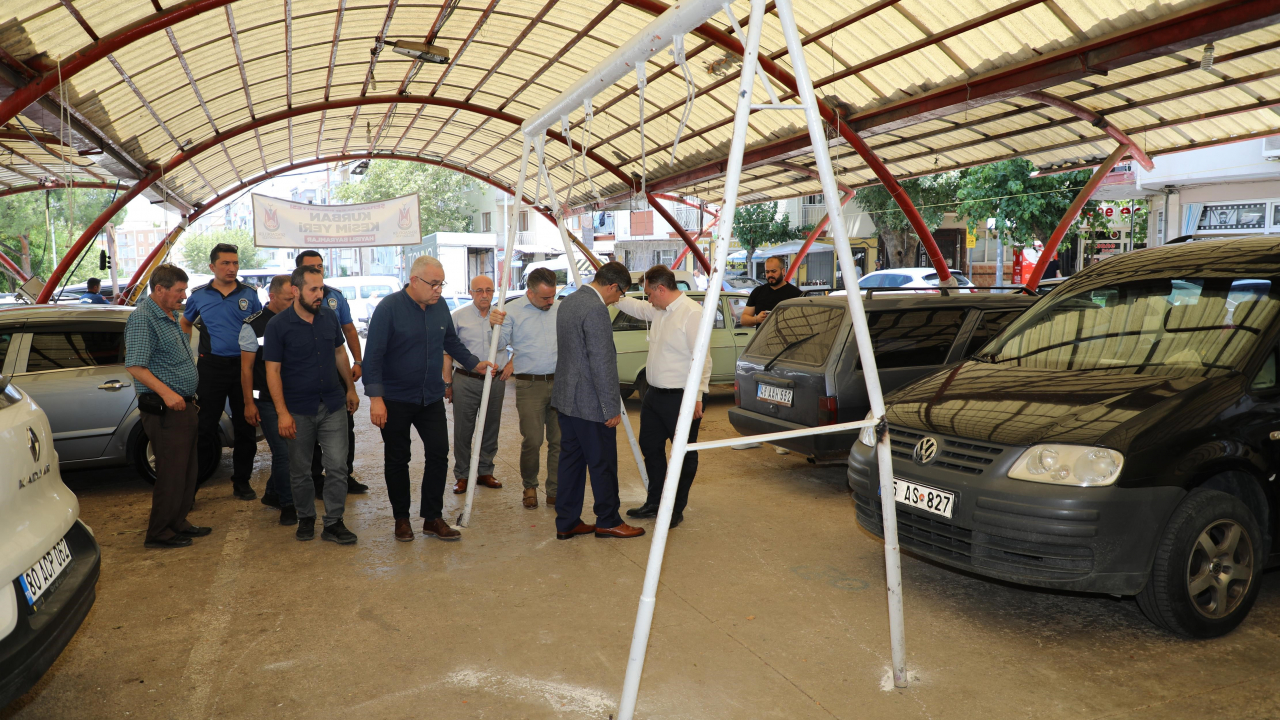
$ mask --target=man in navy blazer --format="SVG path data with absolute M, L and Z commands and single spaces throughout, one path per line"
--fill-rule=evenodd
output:
M 642 536 L 645 530 L 624 524 L 619 513 L 616 428 L 621 419 L 617 358 L 612 327 L 607 306 L 617 302 L 631 286 L 630 272 L 620 262 L 610 262 L 599 268 L 592 282 L 563 299 L 557 319 L 557 377 L 573 380 L 556 383 L 551 402 L 558 412 L 561 437 L 556 506 L 557 538 L 563 540 L 590 533 L 603 538 L 629 538 Z M 583 523 L 581 516 L 588 467 L 595 501 L 596 524 Z

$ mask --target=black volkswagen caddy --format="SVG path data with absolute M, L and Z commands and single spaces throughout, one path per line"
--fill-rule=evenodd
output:
M 981 575 L 1039 587 L 1134 596 L 1151 621 L 1185 637 L 1214 637 L 1234 629 L 1251 609 L 1265 568 L 1280 560 L 1273 551 L 1280 513 L 1280 383 L 1277 378 L 1277 345 L 1280 332 L 1280 238 L 1259 237 L 1183 244 L 1139 251 L 1098 263 L 1061 284 L 966 362 L 903 387 L 886 397 L 900 544 L 916 554 Z M 860 525 L 876 535 L 883 533 L 873 429 L 866 430 L 850 451 L 848 475 Z

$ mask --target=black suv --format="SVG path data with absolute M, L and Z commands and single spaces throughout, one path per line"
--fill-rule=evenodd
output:
M 870 410 L 845 296 L 799 298 L 780 303 L 752 339 L 736 364 L 735 407 L 729 411 L 730 423 L 742 435 L 763 434 L 861 420 Z M 970 356 L 1038 299 L 1029 295 L 964 293 L 943 297 L 935 294 L 896 294 L 864 302 L 883 391 L 891 390 Z M 816 459 L 844 459 L 858 434 L 850 432 L 808 436 L 776 442 L 780 446 Z
M 1243 620 L 1257 596 L 1263 569 L 1280 559 L 1273 551 L 1280 516 L 1275 479 L 1280 469 L 1280 385 L 1277 381 L 1277 336 L 1280 331 L 1280 238 L 1245 238 L 1142 250 L 1102 262 L 1063 282 L 970 360 L 902 388 L 887 397 L 900 546 L 936 561 L 994 578 L 1041 587 L 1136 596 L 1141 609 L 1154 623 L 1183 636 L 1210 637 L 1227 633 Z M 850 453 L 848 475 L 861 526 L 876 534 L 883 534 L 873 430 L 862 433 Z

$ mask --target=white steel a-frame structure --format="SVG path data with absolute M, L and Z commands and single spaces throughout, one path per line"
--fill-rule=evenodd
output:
M 803 51 L 790 0 L 774 0 L 775 11 L 785 39 L 798 90 L 798 104 L 782 104 L 763 80 L 769 103 L 753 104 L 759 45 L 767 0 L 753 0 L 746 36 L 726 182 L 711 275 L 698 330 L 696 350 L 688 373 L 649 555 L 619 707 L 618 720 L 633 719 L 656 602 L 657 591 L 679 477 L 687 451 L 709 449 L 740 442 L 740 438 L 687 443 L 726 266 L 750 113 L 754 110 L 804 112 L 842 274 L 849 286 L 847 299 L 873 417 L 862 421 L 753 437 L 757 442 L 875 426 L 885 544 L 886 573 L 893 677 L 896 686 L 906 687 L 905 638 L 902 605 L 902 588 L 890 446 L 884 420 L 885 408 L 862 299 L 856 288 L 857 274 L 846 232 L 825 131 Z M 531 153 L 547 130 L 603 90 L 643 65 L 648 59 L 723 9 L 733 26 L 738 24 L 725 0 L 684 0 L 673 5 L 523 125 L 524 140 L 515 193 L 517 202 L 521 201 Z M 495 328 L 488 359 L 495 360 L 499 333 Z M 510 258 L 516 235 L 509 229 L 506 257 Z M 498 308 L 504 303 L 507 281 L 500 282 Z

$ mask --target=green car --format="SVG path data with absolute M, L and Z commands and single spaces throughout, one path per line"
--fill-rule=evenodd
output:
M 739 322 L 747 300 L 747 294 L 722 292 L 719 299 L 720 307 L 711 336 L 711 358 L 713 365 L 710 383 L 730 383 L 734 381 L 737 359 L 754 335 L 755 328 L 741 326 Z M 629 397 L 635 392 L 642 398 L 648 385 L 645 379 L 645 366 L 649 346 L 646 322 L 621 312 L 615 307 L 609 307 L 618 357 L 618 371 L 621 393 L 624 398 Z M 687 292 L 688 296 L 701 304 L 705 296 L 704 292 Z M 629 297 L 645 299 L 643 292 L 628 293 Z

